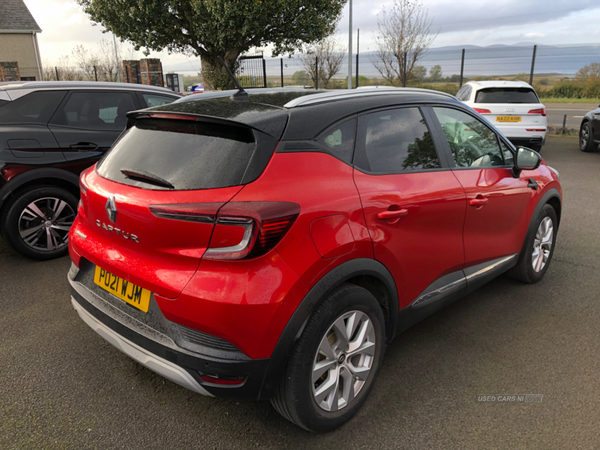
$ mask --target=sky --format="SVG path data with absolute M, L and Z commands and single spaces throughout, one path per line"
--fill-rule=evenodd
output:
M 545 45 L 583 43 L 600 43 L 600 0 L 482 0 L 475 2 L 468 0 L 422 0 L 432 22 L 432 30 L 438 33 L 432 47 L 439 47 L 457 45 L 480 45 L 528 43 Z M 43 31 L 38 36 L 42 61 L 55 66 L 63 55 L 70 55 L 75 46 L 82 45 L 92 50 L 97 49 L 101 39 L 112 39 L 112 33 L 103 34 L 101 25 L 94 26 L 78 4 L 73 0 L 23 0 Z M 353 51 L 356 52 L 356 29 L 360 28 L 360 52 L 375 51 L 374 38 L 377 31 L 377 23 L 384 8 L 389 10 L 394 1 L 374 0 L 353 0 Z M 189 70 L 199 70 L 198 60 L 179 54 L 169 54 L 165 52 L 152 52 L 149 57 L 160 58 L 166 70 L 171 65 L 189 64 Z M 348 18 L 349 4 L 346 4 L 336 35 L 343 48 L 347 48 L 349 27 Z M 144 58 L 141 53 L 131 53 L 129 44 L 123 43 L 126 57 Z M 264 54 L 270 54 L 267 47 Z

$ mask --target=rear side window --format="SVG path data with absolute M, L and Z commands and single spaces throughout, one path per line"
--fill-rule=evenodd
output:
M 142 93 L 144 100 L 148 107 L 152 107 L 159 106 L 171 103 L 178 99 L 168 96 L 160 95 L 156 94 L 152 94 Z
M 394 110 L 386 110 L 361 117 L 361 122 L 355 166 L 373 173 L 398 173 L 439 168 L 440 164 L 430 133 L 418 108 L 403 108 Z
M 535 91 L 530 88 L 487 88 L 477 91 L 475 102 L 478 103 L 538 103 L 540 102 Z
M 126 113 L 134 109 L 133 102 L 130 93 L 114 92 L 74 92 L 57 112 L 52 119 L 52 124 L 87 130 L 121 130 L 125 128 L 127 122 Z
M 166 189 L 134 176 L 126 176 L 122 171 L 128 171 L 161 179 L 172 185 L 175 190 L 209 189 L 240 185 L 254 152 L 256 144 L 253 132 L 247 128 L 203 122 L 191 122 L 168 120 L 138 120 L 117 142 L 98 166 L 98 173 L 105 178 L 122 183 L 149 189 Z
M 65 91 L 43 91 L 39 92 L 34 92 L 21 97 L 11 102 L 7 102 L 3 107 L 0 107 L 0 124 L 19 123 L 33 123 L 46 124 L 50 119 L 67 92 Z
M 352 161 L 356 128 L 356 119 L 354 118 L 340 124 L 336 124 L 328 130 L 318 139 L 318 143 L 325 147 L 329 153 L 341 160 L 350 164 Z

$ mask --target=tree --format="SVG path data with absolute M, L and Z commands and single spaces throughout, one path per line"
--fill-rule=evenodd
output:
M 302 70 L 300 71 L 296 71 L 292 76 L 292 83 L 295 85 L 305 85 L 309 82 L 309 77 L 306 71 Z
M 383 78 L 393 85 L 401 85 L 404 75 L 404 66 L 406 54 L 406 67 L 407 73 L 411 73 L 418 59 L 424 55 L 435 39 L 437 35 L 433 35 L 431 31 L 431 22 L 428 18 L 427 11 L 419 0 L 394 0 L 394 4 L 389 13 L 384 8 L 380 20 L 378 16 L 378 27 L 379 33 L 376 37 L 376 45 L 377 49 L 373 58 L 372 62 Z
M 442 69 L 440 65 L 434 65 L 434 66 L 430 68 L 429 75 L 430 81 L 434 82 L 443 80 L 442 79 Z
M 423 66 L 418 65 L 420 66 L 414 66 L 410 74 L 411 75 L 420 82 L 423 82 L 426 77 L 427 73 L 427 69 Z
M 318 67 L 319 87 L 326 89 L 329 87 L 329 83 L 332 77 L 338 72 L 346 54 L 345 50 L 343 51 L 337 51 L 336 49 L 339 45 L 336 39 L 328 38 L 321 41 L 315 46 L 309 47 L 308 51 L 300 56 L 304 68 L 315 85 L 317 76 L 316 71 L 316 63 L 318 57 Z
M 166 51 L 199 56 L 202 60 L 204 81 L 214 88 L 228 88 L 233 85 L 218 60 L 219 55 L 223 58 L 227 66 L 235 71 L 239 68 L 238 56 L 254 47 L 273 45 L 273 55 L 290 54 L 295 50 L 323 39 L 334 31 L 346 0 L 331 0 L 326 2 L 319 0 L 280 0 L 276 1 L 250 0 L 241 1 L 219 0 L 136 0 L 135 5 L 125 1 L 105 0 L 77 0 L 93 21 L 100 24 L 120 38 L 134 44 L 136 51 L 143 47 L 148 51 Z

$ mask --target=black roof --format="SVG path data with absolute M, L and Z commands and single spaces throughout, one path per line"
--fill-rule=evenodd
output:
M 218 120 L 235 122 L 255 128 L 279 139 L 285 128 L 284 140 L 312 139 L 322 130 L 334 122 L 366 110 L 408 103 L 439 102 L 448 102 L 459 103 L 452 95 L 430 90 L 392 88 L 322 91 L 278 88 L 280 89 L 248 89 L 249 97 L 245 100 L 235 100 L 229 97 L 234 91 L 225 91 L 207 94 L 195 94 L 172 103 L 137 112 L 129 113 L 130 118 L 145 115 L 150 111 L 155 112 L 182 113 L 201 116 Z
M 22 0 L 0 0 L 0 31 L 12 31 L 16 32 L 21 31 L 38 32 L 42 31 L 31 14 L 27 7 Z

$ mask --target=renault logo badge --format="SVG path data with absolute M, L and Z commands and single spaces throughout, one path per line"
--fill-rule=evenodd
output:
M 107 200 L 105 208 L 108 216 L 111 222 L 116 222 L 117 209 L 115 203 L 115 199 L 114 195 L 110 195 L 108 199 Z

